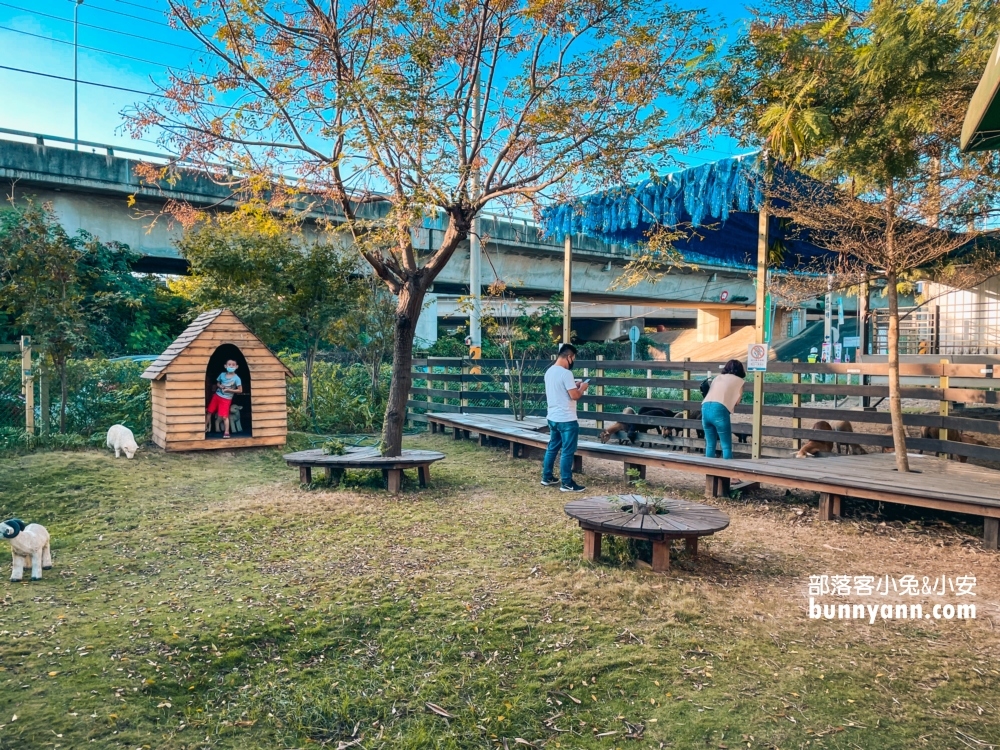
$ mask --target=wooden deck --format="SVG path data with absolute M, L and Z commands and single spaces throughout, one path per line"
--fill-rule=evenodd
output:
M 872 500 L 976 515 L 984 518 L 984 547 L 997 550 L 1000 533 L 1000 471 L 924 455 L 910 454 L 911 473 L 900 475 L 895 471 L 895 458 L 891 453 L 804 459 L 785 458 L 752 460 L 746 459 L 726 460 L 679 452 L 647 449 L 580 440 L 576 456 L 622 461 L 625 472 L 636 468 L 644 478 L 646 467 L 653 466 L 699 474 L 706 477 L 706 495 L 712 497 L 728 494 L 733 482 L 760 483 L 814 491 L 820 493 L 820 516 L 823 521 L 839 515 L 842 502 L 850 498 Z M 508 442 L 511 457 L 521 456 L 524 447 L 546 449 L 548 441 L 547 434 L 508 419 L 498 420 L 491 415 L 434 414 L 426 415 L 434 430 L 452 429 L 457 439 L 476 433 L 482 445 L 491 437 Z

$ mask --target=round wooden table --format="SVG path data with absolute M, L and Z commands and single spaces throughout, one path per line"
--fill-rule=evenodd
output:
M 444 453 L 424 450 L 403 450 L 400 456 L 382 456 L 377 447 L 349 447 L 342 456 L 325 454 L 322 449 L 313 449 L 284 455 L 287 465 L 300 468 L 300 482 L 307 484 L 311 482 L 311 472 L 313 468 L 325 469 L 328 481 L 340 479 L 345 469 L 381 469 L 386 480 L 388 489 L 393 495 L 401 490 L 403 470 L 417 468 L 420 487 L 426 487 L 429 482 L 431 464 L 445 458 Z
M 659 513 L 633 513 L 634 504 L 645 505 L 648 501 L 641 495 L 627 494 L 585 498 L 568 503 L 564 509 L 567 515 L 578 520 L 580 526 L 584 531 L 584 557 L 591 561 L 599 560 L 601 553 L 601 539 L 603 534 L 648 540 L 652 542 L 652 569 L 657 572 L 669 571 L 670 541 L 683 538 L 692 557 L 697 557 L 699 537 L 710 535 L 729 526 L 730 519 L 726 514 L 711 506 L 668 497 L 658 502 L 665 512 Z

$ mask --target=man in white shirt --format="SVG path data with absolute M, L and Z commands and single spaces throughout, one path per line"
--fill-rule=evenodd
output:
M 559 482 L 561 492 L 581 492 L 586 488 L 575 483 L 572 476 L 574 457 L 577 446 L 579 431 L 576 402 L 587 392 L 588 383 L 579 383 L 573 378 L 572 369 L 577 351 L 572 344 L 565 343 L 560 346 L 554 365 L 546 371 L 544 378 L 546 393 L 548 425 L 550 429 L 550 438 L 543 462 L 542 486 L 552 486 Z M 556 455 L 561 452 L 559 481 L 553 474 Z

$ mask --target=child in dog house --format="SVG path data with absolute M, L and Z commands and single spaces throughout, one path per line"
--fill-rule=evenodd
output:
M 211 423 L 213 415 L 217 415 L 224 423 L 224 433 L 223 438 L 230 438 L 230 412 L 233 396 L 242 393 L 242 381 L 236 373 L 238 366 L 236 360 L 230 359 L 225 362 L 225 371 L 219 374 L 216 380 L 216 390 L 207 406 L 206 415 L 206 432 L 211 431 Z

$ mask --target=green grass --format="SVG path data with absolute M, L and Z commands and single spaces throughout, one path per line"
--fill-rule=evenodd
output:
M 813 570 L 810 556 L 781 549 L 780 537 L 757 539 L 738 531 L 741 519 L 761 514 L 732 503 L 733 534 L 708 543 L 698 564 L 679 559 L 669 577 L 610 563 L 593 567 L 582 562 L 580 533 L 560 511 L 566 497 L 537 487 L 538 464 L 449 439 L 421 437 L 410 442 L 446 451 L 449 459 L 434 466 L 431 489 L 389 498 L 364 475 L 350 476 L 342 489 L 301 488 L 276 451 L 168 455 L 145 449 L 131 462 L 101 452 L 43 453 L 0 459 L 0 515 L 44 523 L 52 533 L 54 566 L 39 583 L 5 584 L 0 620 L 0 748 L 295 748 L 347 746 L 369 748 L 482 748 L 544 746 L 550 748 L 866 748 L 961 747 L 955 727 L 983 741 L 1000 738 L 995 663 L 982 650 L 996 645 L 986 624 L 891 628 L 809 622 L 790 593 Z M 624 489 L 609 480 L 589 479 L 598 492 Z

